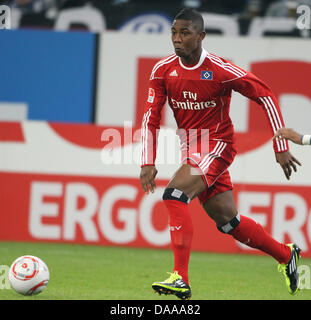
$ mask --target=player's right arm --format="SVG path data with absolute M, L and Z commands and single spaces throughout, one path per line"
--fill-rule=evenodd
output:
M 148 95 L 145 107 L 145 111 L 143 116 L 141 130 L 142 151 L 141 158 L 141 166 L 140 179 L 143 190 L 147 193 L 154 192 L 156 187 L 155 180 L 157 169 L 155 168 L 155 164 L 157 145 L 157 140 L 160 127 L 161 111 L 166 101 L 166 93 L 164 81 L 161 68 L 158 68 L 159 64 L 156 64 L 152 71 L 149 83 Z

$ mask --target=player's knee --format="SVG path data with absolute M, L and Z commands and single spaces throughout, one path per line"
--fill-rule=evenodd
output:
M 190 202 L 190 198 L 182 191 L 175 188 L 166 188 L 164 191 L 162 198 L 164 201 L 167 200 L 176 200 L 187 204 Z
M 217 226 L 218 230 L 223 233 L 230 234 L 240 223 L 240 215 L 238 214 L 228 222 L 220 226 Z
M 217 226 L 221 226 L 225 225 L 232 220 L 235 221 L 234 218 L 238 215 L 237 211 L 235 207 L 225 203 L 219 203 L 218 201 L 217 205 L 207 206 L 209 205 L 204 205 L 203 207 L 205 211 L 209 216 L 215 222 Z

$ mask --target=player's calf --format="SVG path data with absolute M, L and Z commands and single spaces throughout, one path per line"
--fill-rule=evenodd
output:
M 188 267 L 190 255 L 191 245 L 193 234 L 193 227 L 191 215 L 189 211 L 188 205 L 190 201 L 189 197 L 185 193 L 180 190 L 173 188 L 166 188 L 163 195 L 163 200 L 169 214 L 170 233 L 171 239 L 171 243 L 174 255 L 174 271 L 178 271 L 184 281 L 188 284 Z
M 287 263 L 290 258 L 291 252 L 290 248 L 285 244 L 281 243 L 277 241 L 268 234 L 261 225 L 254 220 L 248 217 L 241 215 L 237 214 L 232 220 L 218 228 L 221 232 L 229 234 L 237 240 L 242 243 L 250 247 L 255 248 L 264 252 L 268 254 L 274 258 L 280 263 Z

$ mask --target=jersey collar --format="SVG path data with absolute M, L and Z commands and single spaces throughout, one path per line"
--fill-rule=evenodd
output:
M 201 56 L 198 63 L 195 65 L 190 67 L 186 66 L 182 63 L 180 56 L 179 58 L 179 63 L 181 67 L 187 70 L 193 70 L 199 68 L 201 66 L 205 59 L 207 54 L 206 50 L 202 48 L 202 51 Z

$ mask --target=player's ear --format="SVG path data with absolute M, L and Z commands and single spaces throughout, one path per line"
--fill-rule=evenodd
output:
M 207 32 L 203 31 L 201 33 L 200 31 L 199 37 L 200 35 L 200 40 L 203 41 L 204 37 L 205 39 L 206 33 Z
M 200 42 L 201 44 L 206 35 L 206 32 L 204 31 L 198 33 L 198 39 L 197 37 L 198 43 L 199 44 Z

